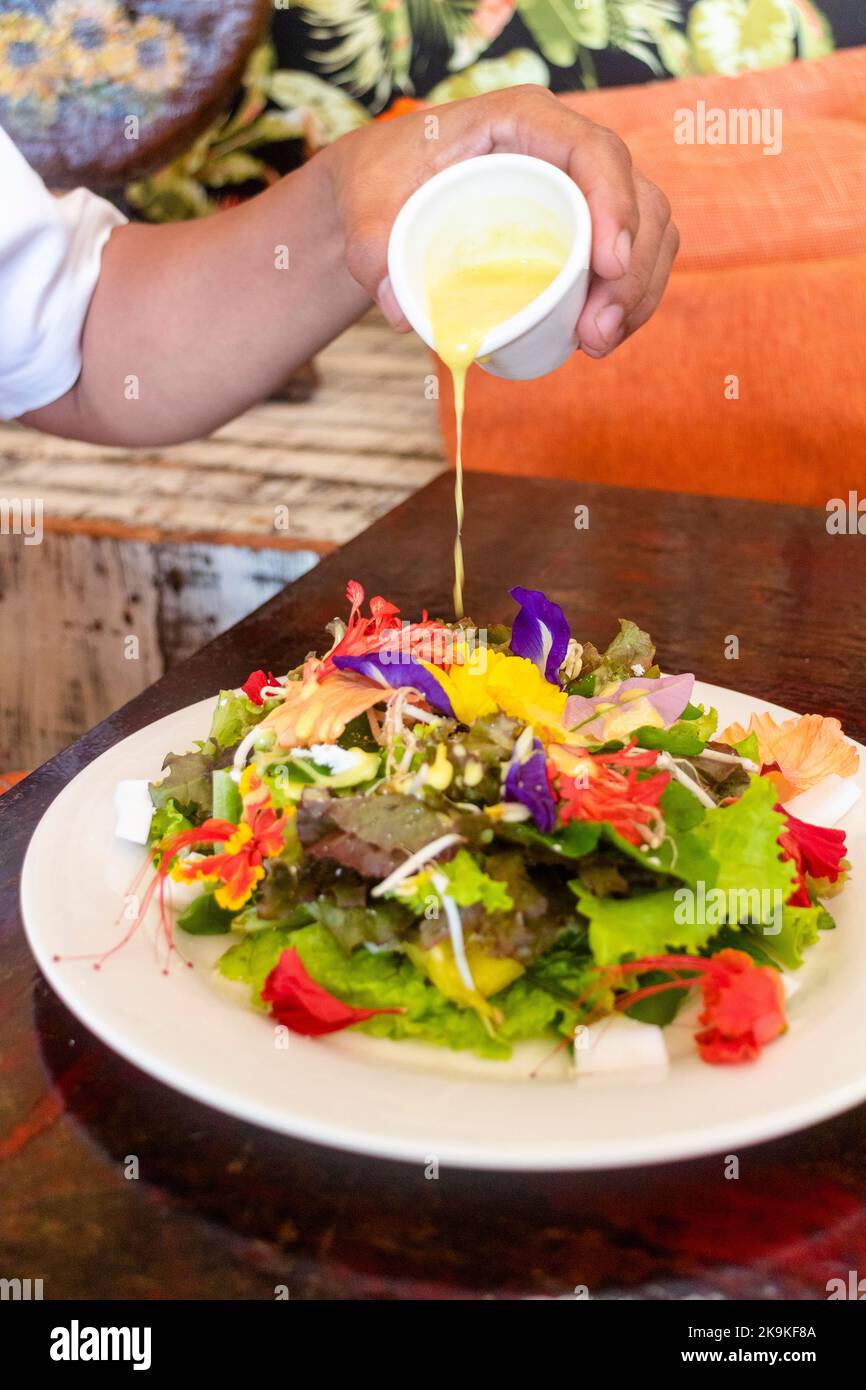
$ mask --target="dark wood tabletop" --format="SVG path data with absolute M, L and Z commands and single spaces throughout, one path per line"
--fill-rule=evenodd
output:
M 70 778 L 105 748 L 160 716 L 240 681 L 256 666 L 284 671 L 321 640 L 322 627 L 343 608 L 349 577 L 397 602 L 407 615 L 449 612 L 453 516 L 449 479 L 443 476 L 0 798 L 0 1275 L 43 1279 L 45 1298 L 273 1298 L 275 1285 L 286 1285 L 292 1298 L 565 1297 L 584 1284 L 594 1297 L 711 1297 L 824 1299 L 828 1280 L 866 1269 L 866 1106 L 793 1136 L 740 1152 L 740 1177 L 727 1179 L 722 1155 L 675 1165 L 597 1174 L 480 1174 L 444 1169 L 431 1181 L 419 1166 L 360 1158 L 273 1135 L 200 1106 L 136 1070 L 88 1033 L 44 984 L 26 946 L 18 909 L 18 875 L 29 837 L 45 807 Z M 662 664 L 801 709 L 837 715 L 854 737 L 866 737 L 866 536 L 828 534 L 823 511 L 542 480 L 473 476 L 467 481 L 467 607 L 477 621 L 506 620 L 514 609 L 506 590 L 516 583 L 543 589 L 564 607 L 577 634 L 606 642 L 621 616 L 630 616 L 656 635 Z M 575 507 L 589 506 L 589 528 L 575 528 Z M 731 635 L 739 639 L 739 659 L 724 656 Z M 139 1179 L 126 1177 L 132 1155 L 139 1159 Z

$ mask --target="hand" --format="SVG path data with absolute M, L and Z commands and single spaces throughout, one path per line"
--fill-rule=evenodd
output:
M 387 245 L 393 221 L 409 195 L 436 172 L 463 159 L 494 152 L 517 152 L 545 159 L 568 173 L 587 198 L 593 225 L 592 276 L 588 297 L 576 327 L 576 341 L 588 356 L 603 357 L 650 318 L 661 298 L 680 242 L 665 193 L 634 169 L 628 149 L 619 136 L 570 110 L 544 88 L 524 85 L 364 127 L 340 139 L 319 157 L 327 161 L 338 215 L 345 239 L 345 257 L 350 273 L 376 302 L 395 329 L 408 330 L 387 277 Z M 429 116 L 438 118 L 437 138 L 429 138 Z

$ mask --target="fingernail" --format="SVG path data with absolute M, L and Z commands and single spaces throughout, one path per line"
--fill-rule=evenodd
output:
M 627 272 L 630 262 L 632 250 L 632 240 L 631 235 L 628 230 L 623 229 L 617 237 L 614 246 L 614 253 L 621 266 L 623 274 Z
M 599 350 L 588 347 L 584 345 L 581 345 L 581 349 L 584 354 L 595 359 L 601 358 L 607 355 L 605 350 Z
M 607 344 L 612 346 L 617 338 L 624 319 L 624 310 L 622 305 L 616 304 L 609 304 L 596 315 L 594 321 L 600 335 Z

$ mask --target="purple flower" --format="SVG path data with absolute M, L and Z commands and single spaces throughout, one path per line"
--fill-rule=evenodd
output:
M 334 656 L 334 664 L 338 669 L 354 671 L 376 681 L 383 686 L 394 688 L 410 687 L 418 692 L 434 710 L 448 717 L 455 717 L 449 698 L 440 682 L 419 661 L 407 656 L 395 655 L 388 651 L 363 654 Z
M 556 804 L 549 785 L 545 755 L 542 744 L 536 739 L 533 744 L 532 751 L 524 761 L 513 761 L 506 776 L 503 799 L 519 802 L 527 807 L 538 829 L 546 834 L 552 832 L 556 824 Z
M 559 685 L 558 672 L 566 655 L 570 634 L 569 625 L 560 607 L 541 592 L 516 586 L 510 591 L 511 595 L 521 606 L 512 628 L 510 648 L 513 655 L 528 658 L 542 671 L 548 681 Z
M 692 673 L 657 678 L 635 677 L 620 682 L 609 694 L 589 696 L 570 695 L 565 707 L 563 727 L 602 741 L 606 739 L 606 727 L 609 720 L 627 710 L 630 703 L 640 698 L 645 699 L 653 708 L 666 728 L 677 720 L 690 701 L 695 678 Z

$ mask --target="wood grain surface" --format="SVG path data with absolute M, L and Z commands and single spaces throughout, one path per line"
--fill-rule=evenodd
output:
M 0 487 L 3 496 L 39 499 L 49 528 L 151 541 L 226 543 L 325 552 L 349 540 L 445 468 L 434 393 L 438 387 L 429 352 L 415 335 L 396 335 L 373 310 L 316 358 L 320 382 L 310 400 L 274 401 L 257 406 L 204 439 L 158 449 L 125 449 L 61 439 L 0 421 Z
M 187 1100 L 138 1072 L 91 1037 L 40 981 L 22 935 L 16 885 L 27 840 L 47 803 L 77 771 L 118 738 L 265 665 L 282 670 L 317 641 L 352 576 L 401 605 L 407 613 L 448 613 L 453 515 L 449 479 L 443 476 L 0 798 L 0 1260 L 5 1276 L 44 1278 L 46 1298 L 273 1298 L 275 1284 L 287 1284 L 292 1298 L 567 1297 L 584 1284 L 593 1297 L 824 1299 L 828 1279 L 866 1268 L 866 1107 L 792 1137 L 740 1152 L 740 1177 L 726 1181 L 723 1156 L 629 1172 L 570 1175 L 494 1175 L 442 1170 L 434 1181 L 417 1167 L 348 1156 L 268 1134 Z M 467 605 L 479 622 L 510 617 L 509 585 L 540 586 L 565 607 L 577 635 L 604 641 L 620 616 L 631 616 L 656 634 L 662 664 L 798 708 L 838 715 L 855 737 L 866 734 L 861 675 L 866 661 L 866 537 L 827 535 L 823 512 L 549 481 L 474 476 L 467 479 Z M 589 529 L 575 530 L 574 507 L 589 506 Z M 725 660 L 725 640 L 739 636 L 740 660 Z M 123 1176 L 128 1155 L 139 1158 L 139 1180 Z
M 317 358 L 318 386 L 308 399 L 263 403 L 208 437 L 172 448 L 127 450 L 58 439 L 17 425 L 0 423 L 0 498 L 26 500 L 43 511 L 44 541 L 24 547 L 5 535 L 0 544 L 0 651 L 13 652 L 0 687 L 0 770 L 36 766 L 160 677 L 165 671 L 256 607 L 335 547 L 346 542 L 444 469 L 429 352 L 414 335 L 396 335 L 373 310 Z M 128 660 L 126 638 L 137 638 L 137 656 Z M 53 679 L 34 683 L 33 672 L 48 669 Z

